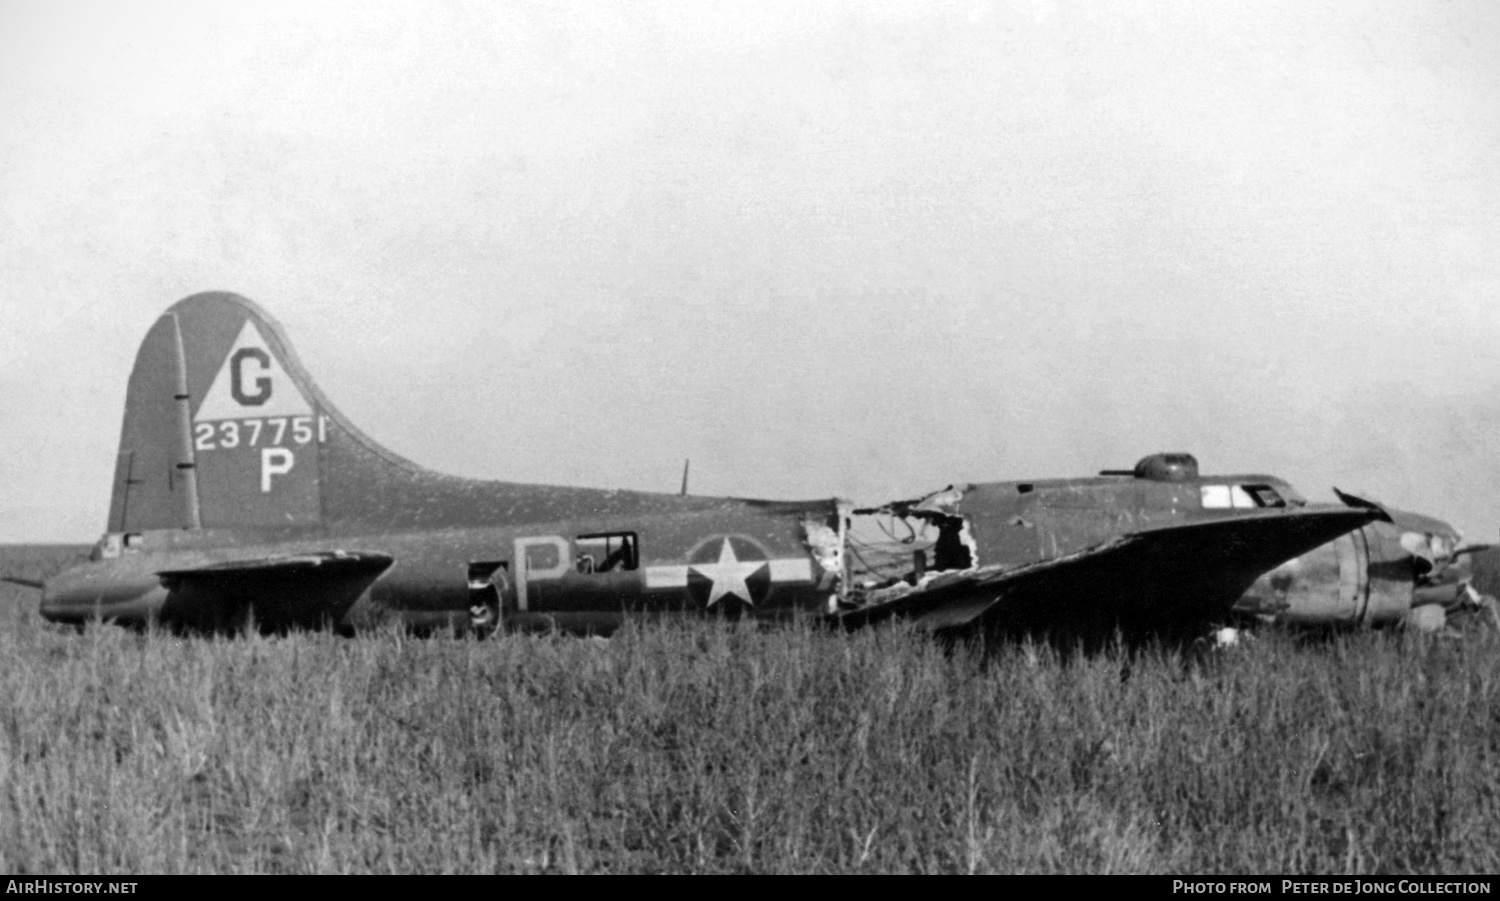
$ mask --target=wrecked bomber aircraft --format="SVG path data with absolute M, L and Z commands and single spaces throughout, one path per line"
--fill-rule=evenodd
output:
M 838 499 L 784 502 L 534 485 L 460 478 L 433 472 L 388 452 L 348 422 L 311 381 L 278 325 L 254 304 L 232 293 L 191 296 L 170 308 L 145 336 L 130 379 L 107 530 L 87 562 L 45 580 L 40 613 L 49 620 L 79 624 L 91 619 L 201 629 L 355 627 L 393 618 L 411 627 L 546 628 L 607 632 L 634 614 L 721 613 L 772 618 L 810 614 L 851 628 L 899 616 L 942 630 L 982 623 L 1049 631 L 1112 627 L 1182 629 L 1220 620 L 1263 572 L 1387 514 L 1367 506 L 1309 505 L 1281 480 L 1265 476 L 1201 477 L 1191 456 L 1163 453 L 1098 478 L 963 485 L 912 501 L 859 510 Z
M 1335 534 L 1353 511 L 1363 509 L 1370 524 L 1387 516 L 1379 508 L 1311 505 L 1284 480 L 1261 474 L 1202 476 L 1192 455 L 1163 453 L 1144 458 L 1131 470 L 1106 470 L 1096 478 L 1038 480 L 953 486 L 922 499 L 855 511 L 849 538 L 850 576 L 863 603 L 845 619 L 861 622 L 900 614 L 939 628 L 966 626 L 982 615 L 1006 631 L 1100 634 L 1114 628 L 1188 635 L 1227 618 L 1237 602 L 1260 576 L 1283 561 L 1282 550 L 1294 542 L 1321 546 L 1318 536 Z

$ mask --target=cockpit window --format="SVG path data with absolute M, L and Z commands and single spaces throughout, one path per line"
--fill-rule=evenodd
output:
M 1248 509 L 1287 506 L 1287 501 L 1272 486 L 1263 484 L 1233 485 L 1204 485 L 1200 487 L 1202 507 L 1206 509 Z
M 1254 501 L 1256 506 L 1263 507 L 1284 507 L 1288 504 L 1271 485 L 1245 485 L 1244 490 Z

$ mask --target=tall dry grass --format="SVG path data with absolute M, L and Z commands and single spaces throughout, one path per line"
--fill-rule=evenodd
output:
M 804 871 L 1353 873 L 1492 872 L 1500 868 L 1500 641 L 1480 630 L 1460 641 L 1365 633 L 1312 643 L 1274 633 L 1233 652 L 1190 657 L 1162 650 L 1062 659 L 1045 647 L 949 648 L 899 626 L 846 636 L 801 625 L 768 629 L 716 622 L 645 622 L 608 642 L 516 634 L 486 641 L 385 632 L 350 640 L 314 634 L 232 640 L 182 638 L 99 627 L 75 635 L 39 623 L 30 594 L 5 587 L 0 607 L 0 872 Z

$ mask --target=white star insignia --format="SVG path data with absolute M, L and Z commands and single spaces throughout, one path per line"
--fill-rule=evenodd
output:
M 746 579 L 766 565 L 766 561 L 741 561 L 736 557 L 729 540 L 724 538 L 717 562 L 706 564 L 691 564 L 692 569 L 712 580 L 712 585 L 706 606 L 711 607 L 721 598 L 732 595 L 740 598 L 749 604 L 753 605 Z

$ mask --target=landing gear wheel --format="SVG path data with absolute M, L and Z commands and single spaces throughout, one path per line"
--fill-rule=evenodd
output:
M 498 603 L 482 603 L 471 606 L 469 610 L 470 622 L 470 628 L 481 638 L 487 637 L 498 629 L 500 622 Z

